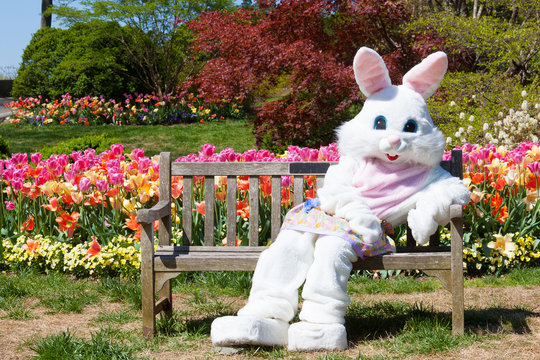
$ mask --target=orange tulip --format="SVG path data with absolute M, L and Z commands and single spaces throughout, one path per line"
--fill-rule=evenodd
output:
M 89 248 L 86 253 L 85 259 L 88 258 L 95 256 L 99 254 L 101 250 L 101 248 L 95 236 L 91 236 L 92 240 L 93 240 Z
M 31 217 L 26 221 L 24 222 L 20 228 L 20 231 L 29 231 L 33 230 L 35 225 L 33 216 L 29 216 Z
M 39 240 L 33 241 L 35 240 L 29 239 L 27 239 L 27 243 L 23 245 L 22 244 L 22 249 L 23 249 L 29 252 L 33 252 L 38 248 L 39 244 Z

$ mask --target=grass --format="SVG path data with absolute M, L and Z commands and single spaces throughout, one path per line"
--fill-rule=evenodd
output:
M 115 332 L 108 329 L 104 329 L 92 335 L 90 340 L 86 340 L 75 337 L 68 331 L 67 331 L 28 343 L 31 349 L 37 353 L 35 359 L 52 360 L 68 360 L 75 359 L 80 360 L 103 359 L 128 360 L 137 359 L 134 355 L 135 349 L 128 345 L 124 345 L 114 340 Z
M 181 295 L 176 300 L 182 310 L 175 309 L 172 318 L 157 318 L 158 333 L 153 340 L 142 340 L 138 331 L 122 329 L 127 324 L 140 324 L 140 283 L 136 281 L 125 281 L 115 278 L 93 279 L 73 279 L 69 276 L 53 273 L 45 275 L 26 270 L 14 273 L 0 274 L 0 309 L 6 314 L 3 318 L 24 321 L 34 319 L 32 308 L 40 305 L 54 312 L 79 312 L 89 306 L 109 301 L 120 302 L 121 308 L 113 311 L 102 311 L 90 323 L 100 329 L 86 339 L 72 334 L 68 329 L 45 337 L 29 337 L 24 345 L 36 352 L 36 359 L 141 359 L 146 354 L 167 351 L 188 352 L 195 351 L 209 339 L 211 321 L 216 317 L 235 313 L 236 308 L 230 298 L 246 298 L 251 284 L 251 273 L 230 273 L 224 272 L 184 273 L 173 281 L 173 293 Z M 451 336 L 451 316 L 421 304 L 403 302 L 394 298 L 390 300 L 382 300 L 370 303 L 355 299 L 349 307 L 345 318 L 350 343 L 377 349 L 377 355 L 358 355 L 355 359 L 374 360 L 402 359 L 411 356 L 442 354 L 485 342 L 502 334 L 527 334 L 529 318 L 539 316 L 534 310 L 518 304 L 512 308 L 466 308 L 466 334 L 456 337 Z M 401 275 L 392 278 L 375 280 L 356 274 L 351 279 L 348 290 L 352 294 L 399 294 L 432 292 L 440 288 L 435 279 L 421 277 L 409 277 Z M 498 281 L 491 277 L 469 279 L 465 280 L 465 287 L 538 286 L 540 269 L 536 268 L 513 269 Z M 302 358 L 282 348 L 248 347 L 240 351 L 244 357 L 273 358 Z M 342 353 L 317 354 L 317 359 L 350 359 Z M 212 349 L 206 356 L 212 357 Z
M 200 151 L 202 145 L 208 143 L 217 144 L 217 152 L 227 147 L 231 147 L 237 152 L 243 152 L 255 147 L 255 142 L 252 125 L 246 120 L 225 120 L 183 125 L 165 126 L 120 126 L 107 125 L 86 127 L 82 126 L 72 126 L 50 125 L 39 127 L 27 125 L 0 124 L 0 135 L 8 142 L 11 153 L 29 153 L 36 152 L 47 146 L 55 145 L 59 142 L 78 137 L 105 134 L 110 137 L 115 137 L 120 139 L 128 153 L 135 148 L 143 148 L 149 157 L 163 151 L 169 151 L 173 154 L 173 158 Z

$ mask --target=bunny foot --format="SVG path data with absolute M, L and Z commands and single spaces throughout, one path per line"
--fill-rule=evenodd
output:
M 344 350 L 348 348 L 346 330 L 344 325 L 335 323 L 333 324 L 319 324 L 302 321 L 290 326 L 288 333 L 288 351 L 297 351 Z
M 282 346 L 287 345 L 287 337 L 289 325 L 287 322 L 279 320 L 252 316 L 226 316 L 215 319 L 211 326 L 211 337 L 214 345 L 226 347 L 230 346 L 247 345 Z

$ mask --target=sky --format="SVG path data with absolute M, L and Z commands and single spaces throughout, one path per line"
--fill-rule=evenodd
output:
M 24 49 L 30 41 L 34 33 L 40 28 L 41 22 L 41 0 L 0 0 L 0 73 L 6 67 L 19 67 Z M 53 26 L 55 26 L 55 19 L 53 16 Z M 56 26 L 60 25 L 57 22 Z

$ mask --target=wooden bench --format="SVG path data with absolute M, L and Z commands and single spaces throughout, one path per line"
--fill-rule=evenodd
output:
M 185 271 L 253 271 L 261 252 L 268 247 L 259 245 L 259 176 L 271 176 L 271 240 L 277 237 L 281 224 L 281 176 L 293 176 L 294 205 L 303 202 L 304 187 L 304 176 L 316 176 L 317 187 L 322 186 L 325 172 L 331 163 L 317 162 L 289 163 L 285 162 L 249 163 L 241 162 L 219 163 L 193 163 L 171 162 L 171 153 L 161 153 L 159 175 L 159 202 L 150 209 L 138 210 L 137 220 L 141 225 L 141 269 L 143 336 L 152 338 L 156 328 L 156 315 L 163 312 L 165 316 L 172 316 L 171 279 Z M 464 330 L 464 307 L 462 241 L 462 206 L 451 206 L 451 246 L 439 246 L 439 234 L 434 235 L 427 246 L 417 246 L 408 229 L 406 246 L 398 247 L 396 253 L 382 255 L 358 261 L 353 265 L 356 270 L 420 270 L 429 275 L 437 277 L 452 295 L 452 334 L 462 334 Z M 227 246 L 216 246 L 214 238 L 214 188 L 216 176 L 227 176 L 227 198 L 236 200 L 227 203 L 227 239 L 236 239 L 236 220 L 237 176 L 249 176 L 249 246 L 234 246 L 236 241 L 229 241 Z M 171 246 L 171 176 L 183 176 L 183 209 L 182 214 L 183 246 Z M 204 239 L 193 240 L 193 191 L 194 177 L 204 177 L 205 200 Z M 462 158 L 460 150 L 452 152 L 451 161 L 444 161 L 440 164 L 454 176 L 462 177 Z M 153 223 L 159 219 L 158 244 L 155 250 Z M 193 246 L 192 243 L 205 243 L 201 246 Z M 156 302 L 156 291 L 160 295 Z

